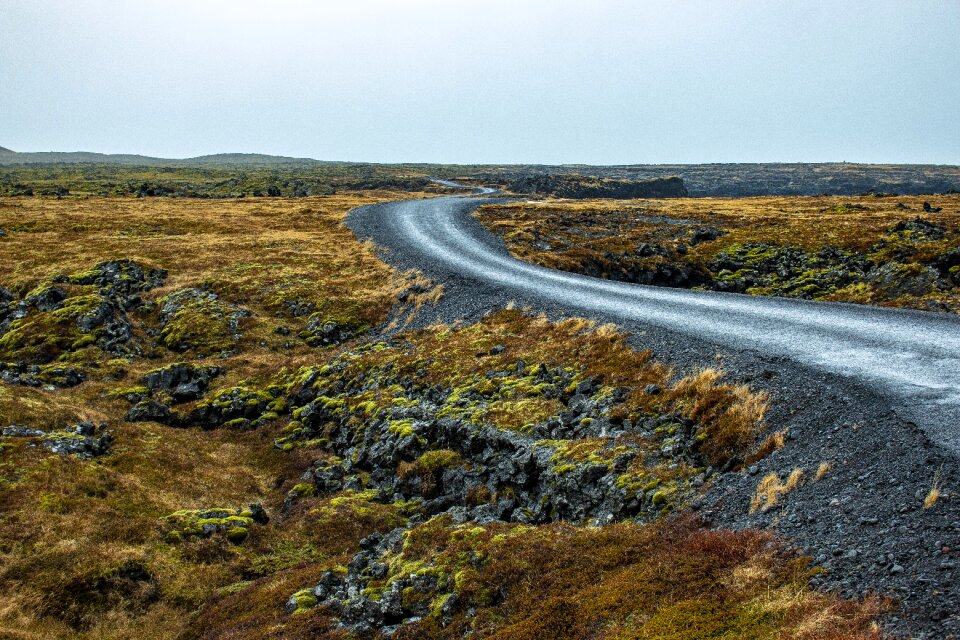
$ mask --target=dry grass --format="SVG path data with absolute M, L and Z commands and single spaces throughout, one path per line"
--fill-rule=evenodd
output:
M 710 425 L 702 449 L 708 459 L 715 464 L 721 464 L 728 459 L 743 460 L 749 452 L 762 425 L 768 406 L 766 394 L 752 391 L 746 385 L 735 385 L 722 382 L 722 374 L 714 369 L 708 369 L 680 380 L 666 395 L 679 409 L 681 413 L 700 423 Z
M 273 423 L 254 431 L 176 429 L 153 423 L 124 423 L 124 393 L 146 371 L 185 357 L 162 352 L 113 362 L 80 386 L 55 392 L 0 384 L 0 426 L 12 423 L 55 429 L 83 420 L 104 423 L 117 435 L 112 453 L 93 461 L 59 457 L 21 440 L 5 439 L 0 455 L 0 637 L 69 639 L 341 637 L 325 612 L 290 617 L 282 610 L 285 598 L 325 570 L 348 563 L 362 537 L 404 524 L 407 507 L 382 503 L 364 491 L 305 497 L 284 511 L 284 498 L 322 450 L 281 452 L 272 445 L 282 428 Z M 348 209 L 397 194 L 346 195 L 321 198 L 217 201 L 130 199 L 47 200 L 38 198 L 0 200 L 0 226 L 9 232 L 0 242 L 0 284 L 22 293 L 52 276 L 84 270 L 103 260 L 127 258 L 170 271 L 165 287 L 147 297 L 188 286 L 207 286 L 230 302 L 251 310 L 235 354 L 215 362 L 228 370 L 215 387 L 242 384 L 260 388 L 303 367 L 323 364 L 335 350 L 313 348 L 273 332 L 282 325 L 299 330 L 307 319 L 288 315 L 285 302 L 311 303 L 318 313 L 374 324 L 382 320 L 398 292 L 416 282 L 425 288 L 408 299 L 414 310 L 439 298 L 443 291 L 414 276 L 395 274 L 340 224 Z M 732 630 L 777 629 L 813 638 L 873 638 L 866 621 L 879 609 L 877 603 L 846 603 L 805 590 L 802 569 L 763 533 L 697 532 L 693 524 L 646 529 L 632 524 L 600 529 L 553 525 L 502 539 L 486 535 L 490 563 L 477 568 L 466 583 L 475 595 L 508 584 L 512 596 L 497 609 L 482 605 L 477 630 L 489 637 L 547 637 L 558 628 L 550 616 L 569 606 L 577 615 L 567 637 L 693 637 L 697 620 L 734 620 Z M 397 371 L 455 385 L 491 370 L 515 367 L 517 359 L 577 369 L 577 380 L 595 376 L 604 387 L 632 389 L 619 408 L 622 418 L 675 410 L 705 426 L 705 452 L 715 459 L 746 456 L 762 426 L 767 399 L 711 370 L 677 381 L 668 366 L 630 348 L 624 334 L 577 319 L 556 323 L 509 310 L 467 327 L 441 327 L 405 336 L 416 348 L 396 356 Z M 259 499 L 271 515 L 270 524 L 253 527 L 241 546 L 219 539 L 169 542 L 164 517 L 180 509 L 239 508 Z M 518 424 L 529 419 L 538 399 L 521 393 L 489 408 L 492 419 Z M 451 461 L 430 458 L 409 471 L 428 475 Z M 454 637 L 463 627 L 440 631 L 426 624 L 417 634 Z M 384 366 L 392 350 L 369 350 L 364 357 Z M 767 598 L 787 586 L 794 600 Z M 659 384 L 663 394 L 644 394 L 646 384 Z M 498 344 L 506 346 L 503 354 L 481 356 Z M 685 636 L 664 632 L 686 627 Z
M 776 473 L 771 473 L 763 477 L 758 484 L 755 494 L 751 500 L 750 512 L 753 513 L 759 510 L 765 512 L 775 506 L 781 498 L 800 485 L 804 478 L 804 471 L 796 467 L 782 483 Z
M 57 200 L 36 198 L 0 200 L 0 227 L 9 232 L 0 242 L 0 284 L 22 292 L 53 276 L 82 271 L 103 260 L 126 258 L 170 271 L 165 290 L 204 284 L 242 304 L 248 304 L 270 316 L 284 311 L 284 302 L 296 300 L 312 304 L 317 312 L 348 316 L 368 322 L 378 321 L 392 302 L 395 292 L 390 269 L 376 258 L 369 246 L 361 246 L 341 221 L 352 207 L 398 197 L 396 193 L 350 194 L 292 200 L 252 198 L 237 200 L 150 199 L 100 198 Z
M 442 299 L 444 292 L 444 286 L 433 282 L 417 271 L 413 270 L 404 274 L 403 279 L 406 294 L 401 294 L 405 317 L 402 321 L 402 326 L 406 327 L 414 320 L 421 309 L 425 304 L 436 305 Z M 400 319 L 395 319 L 396 324 L 400 324 Z
M 807 562 L 790 554 L 767 534 L 757 532 L 703 531 L 691 520 L 675 520 L 651 526 L 621 524 L 598 528 L 581 528 L 558 524 L 526 529 L 512 524 L 471 528 L 468 534 L 439 517 L 415 529 L 407 537 L 403 553 L 390 565 L 402 567 L 405 559 L 430 558 L 430 564 L 443 574 L 456 574 L 461 608 L 476 607 L 473 619 L 457 614 L 445 629 L 430 616 L 421 625 L 402 627 L 398 637 L 425 639 L 458 638 L 466 635 L 503 640 L 552 638 L 610 640 L 630 638 L 690 640 L 705 638 L 798 638 L 825 640 L 878 640 L 882 637 L 871 620 L 885 607 L 881 601 L 846 602 L 811 591 L 806 584 L 809 574 Z M 480 556 L 489 560 L 471 567 L 469 559 Z
M 55 392 L 0 384 L 0 426 L 16 423 L 53 430 L 84 420 L 107 424 L 117 437 L 111 454 L 94 462 L 60 457 L 20 440 L 6 440 L 0 448 L 0 569 L 0 635 L 29 638 L 174 638 L 188 628 L 193 613 L 218 589 L 265 571 L 348 553 L 371 525 L 358 519 L 326 540 L 318 535 L 323 523 L 302 526 L 279 517 L 283 496 L 311 460 L 274 449 L 272 429 L 255 432 L 181 430 L 150 423 L 124 423 L 123 390 L 136 385 L 142 372 L 184 358 L 183 354 L 159 353 L 157 358 L 113 361 L 83 385 Z M 0 241 L 0 284 L 21 293 L 56 275 L 83 271 L 102 261 L 125 258 L 170 271 L 165 288 L 148 293 L 151 298 L 181 287 L 205 286 L 255 314 L 242 325 L 244 336 L 232 357 L 216 362 L 229 371 L 217 384 L 266 383 L 275 373 L 324 360 L 325 352 L 273 333 L 279 325 L 300 329 L 307 319 L 289 317 L 284 302 L 295 301 L 312 305 L 317 312 L 370 324 L 381 321 L 404 283 L 340 223 L 351 207 L 398 196 L 385 193 L 286 200 L 63 199 L 0 199 L 0 227 L 9 232 Z M 216 507 L 239 508 L 259 499 L 272 514 L 275 522 L 255 529 L 242 547 L 215 540 L 178 546 L 164 542 L 163 517 L 177 510 Z M 142 569 L 145 580 L 123 578 L 128 567 Z
M 924 499 L 923 504 L 923 508 L 926 510 L 933 508 L 939 500 L 941 495 L 941 475 L 942 469 L 938 469 L 934 476 L 931 487 Z
M 821 462 L 814 476 L 814 482 L 818 481 L 825 477 L 827 473 L 831 471 L 832 467 L 831 463 L 825 461 Z
M 745 464 L 751 464 L 766 457 L 775 451 L 783 448 L 786 442 L 787 430 L 780 430 L 769 435 L 764 439 L 754 452 L 749 455 L 745 461 Z

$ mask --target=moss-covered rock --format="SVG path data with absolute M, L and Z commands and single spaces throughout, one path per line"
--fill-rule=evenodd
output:
M 101 293 L 122 300 L 127 307 L 135 305 L 140 301 L 138 294 L 162 286 L 167 276 L 166 270 L 148 268 L 129 259 L 104 261 L 99 263 L 94 267 L 88 270 L 72 274 L 68 277 L 68 281 L 75 284 L 96 286 Z
M 113 434 L 105 429 L 105 424 L 98 427 L 91 423 L 83 422 L 61 430 L 49 431 L 16 425 L 7 426 L 0 432 L 4 438 L 24 438 L 32 440 L 55 454 L 66 456 L 71 455 L 87 459 L 101 456 L 109 453 L 114 440 Z
M 249 311 L 222 300 L 215 293 L 195 288 L 189 288 L 176 291 L 160 299 L 160 328 L 159 343 L 175 352 L 193 351 L 202 355 L 210 355 L 233 351 L 241 336 L 240 329 L 241 320 L 251 315 Z
M 304 330 L 299 333 L 299 337 L 305 341 L 308 345 L 316 347 L 338 345 L 360 334 L 368 328 L 364 323 L 344 321 L 317 313 L 311 315 Z
M 246 509 L 227 509 L 217 508 L 177 511 L 164 519 L 168 526 L 167 541 L 173 543 L 191 539 L 206 538 L 217 535 L 224 535 L 228 541 L 234 544 L 240 544 L 246 540 L 252 527 L 270 522 L 268 516 L 260 503 L 255 503 Z
M 83 370 L 70 366 L 66 366 L 56 363 L 44 365 L 32 365 L 22 361 L 14 363 L 8 363 L 0 362 L 0 380 L 13 384 L 35 387 L 46 386 L 44 387 L 67 388 L 76 386 L 86 380 L 87 375 Z
M 6 333 L 0 337 L 0 360 L 24 361 L 40 364 L 45 364 L 62 357 L 70 352 L 85 348 L 108 337 L 107 323 L 115 319 L 113 309 L 104 298 L 96 294 L 80 294 L 65 299 L 55 310 L 34 312 L 11 323 Z
M 181 422 L 185 426 L 200 426 L 206 428 L 212 428 L 230 423 L 236 426 L 242 426 L 252 421 L 261 420 L 268 411 L 268 406 L 276 400 L 279 389 L 274 389 L 274 392 L 242 386 L 220 390 L 217 394 L 198 403 Z

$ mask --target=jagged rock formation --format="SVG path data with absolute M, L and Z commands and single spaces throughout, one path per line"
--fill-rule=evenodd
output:
M 52 431 L 18 425 L 11 425 L 3 428 L 0 434 L 5 438 L 18 438 L 30 440 L 59 455 L 74 455 L 80 458 L 88 459 L 104 455 L 109 452 L 114 440 L 113 434 L 105 429 L 104 425 L 98 427 L 91 423 L 84 422 L 75 425 L 67 429 Z
M 682 179 L 677 177 L 668 177 L 643 180 L 617 180 L 571 174 L 565 175 L 524 175 L 506 182 L 506 186 L 511 192 L 541 196 L 581 199 L 586 198 L 661 198 L 684 197 L 688 195 Z
M 8 290 L 0 288 L 0 362 L 7 361 L 0 369 L 4 380 L 32 386 L 47 384 L 64 387 L 77 385 L 85 378 L 78 368 L 56 363 L 65 356 L 92 347 L 114 356 L 138 354 L 143 351 L 134 336 L 131 314 L 143 314 L 152 310 L 152 303 L 144 300 L 140 294 L 162 285 L 167 272 L 145 268 L 128 260 L 102 262 L 88 271 L 68 276 L 59 276 L 39 285 L 19 300 Z

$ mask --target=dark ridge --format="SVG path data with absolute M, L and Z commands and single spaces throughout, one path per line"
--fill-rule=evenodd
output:
M 298 158 L 247 153 L 227 153 L 207 155 L 181 159 L 160 158 L 134 154 L 106 154 L 82 151 L 72 152 L 32 152 L 16 153 L 15 157 L 3 159 L 2 164 L 74 164 L 89 163 L 119 165 L 187 167 L 226 166 L 303 165 L 335 164 L 307 158 Z M 0 152 L 14 153 L 9 150 L 0 148 Z
M 0 153 L 16 153 L 11 150 L 7 148 L 3 147 L 0 147 Z
M 572 177 L 583 182 L 638 182 L 655 179 L 679 178 L 690 197 L 739 197 L 773 195 L 809 196 L 826 194 L 835 195 L 891 194 L 907 195 L 960 192 L 960 165 L 887 164 L 861 164 L 841 162 L 807 163 L 781 163 L 646 164 L 601 166 L 516 164 L 512 165 L 444 165 L 421 163 L 390 164 L 332 161 L 248 153 L 223 153 L 179 159 L 159 158 L 130 154 L 107 154 L 88 152 L 13 152 L 0 148 L 0 166 L 69 165 L 98 165 L 200 169 L 277 168 L 287 170 L 339 169 L 388 172 L 511 186 L 520 181 L 527 185 Z M 672 194 L 652 195 L 639 194 L 633 197 L 671 197 Z M 588 197 L 631 197 L 599 193 Z M 559 196 L 557 192 L 539 191 Z
M 681 178 L 675 177 L 668 177 L 638 180 L 621 180 L 571 174 L 563 175 L 545 175 L 523 176 L 505 183 L 508 189 L 516 193 L 552 196 L 577 199 L 586 198 L 615 198 L 620 199 L 645 198 L 686 197 L 688 193 Z

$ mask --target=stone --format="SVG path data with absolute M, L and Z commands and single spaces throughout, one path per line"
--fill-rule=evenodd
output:
M 68 297 L 66 292 L 62 287 L 56 286 L 50 286 L 31 296 L 27 299 L 27 303 L 33 306 L 38 310 L 42 312 L 50 312 L 60 308 L 63 302 Z
M 141 422 L 150 421 L 164 423 L 169 421 L 171 417 L 171 412 L 169 407 L 153 399 L 140 402 L 132 407 L 125 416 L 125 420 L 129 422 Z

